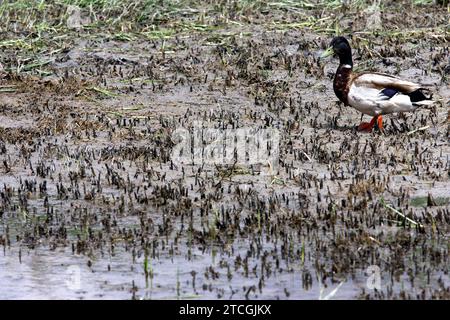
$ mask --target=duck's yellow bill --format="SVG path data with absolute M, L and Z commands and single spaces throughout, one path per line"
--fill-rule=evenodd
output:
M 330 56 L 334 54 L 333 48 L 331 47 L 328 48 L 328 49 L 324 51 L 320 57 L 322 59 Z

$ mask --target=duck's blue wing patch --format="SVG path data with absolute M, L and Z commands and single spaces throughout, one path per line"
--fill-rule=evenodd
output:
M 399 92 L 398 90 L 391 88 L 386 88 L 380 91 L 380 95 L 381 95 L 387 98 L 385 99 L 390 99 Z

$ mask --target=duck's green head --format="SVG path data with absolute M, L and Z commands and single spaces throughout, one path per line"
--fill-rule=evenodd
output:
M 330 44 L 329 48 L 325 51 L 323 53 L 320 57 L 322 59 L 335 54 L 335 55 L 339 56 L 341 64 L 347 64 L 352 65 L 352 57 L 351 48 L 349 43 L 345 37 L 340 36 L 338 37 L 333 38 Z

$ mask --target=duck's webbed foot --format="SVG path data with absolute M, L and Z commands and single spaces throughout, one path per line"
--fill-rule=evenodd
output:
M 380 115 L 381 116 L 376 116 L 372 118 L 372 119 L 369 123 L 367 122 L 362 122 L 358 127 L 358 131 L 371 132 L 376 123 L 381 132 L 383 129 L 382 116 Z

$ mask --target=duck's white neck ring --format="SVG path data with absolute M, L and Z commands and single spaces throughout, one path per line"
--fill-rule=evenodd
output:
M 348 64 L 344 64 L 340 67 L 344 68 L 348 68 L 351 69 L 352 67 L 352 66 Z

